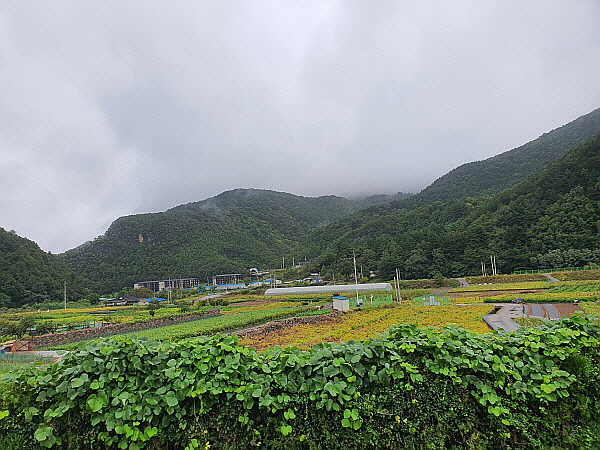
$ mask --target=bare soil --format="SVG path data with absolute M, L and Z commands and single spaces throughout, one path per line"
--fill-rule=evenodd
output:
M 553 303 L 553 305 L 560 315 L 562 317 L 570 317 L 574 312 L 578 311 L 582 311 L 582 309 L 577 305 L 565 303 Z

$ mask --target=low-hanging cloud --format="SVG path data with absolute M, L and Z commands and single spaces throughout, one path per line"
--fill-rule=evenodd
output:
M 600 4 L 595 1 L 506 1 L 392 2 L 326 1 L 288 2 L 272 1 L 78 2 L 71 0 L 43 3 L 24 0 L 0 5 L 0 164 L 3 189 L 0 198 L 0 225 L 36 241 L 46 250 L 61 252 L 103 233 L 111 221 L 122 215 L 162 210 L 240 187 L 266 188 L 310 196 L 335 194 L 345 196 L 418 191 L 459 164 L 486 158 L 522 144 L 600 106 L 600 34 Z

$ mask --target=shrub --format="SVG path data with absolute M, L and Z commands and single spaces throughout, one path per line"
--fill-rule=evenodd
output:
M 28 448 L 56 445 L 66 448 L 162 448 L 174 450 L 188 448 L 237 449 L 257 447 L 273 449 L 452 448 L 504 449 L 513 448 L 542 448 L 593 449 L 600 440 L 600 372 L 600 324 L 579 315 L 534 328 L 522 328 L 516 333 L 480 335 L 455 326 L 438 329 L 420 329 L 413 325 L 394 325 L 385 336 L 362 342 L 317 345 L 308 351 L 276 348 L 261 354 L 239 345 L 235 336 L 215 336 L 166 344 L 123 338 L 96 343 L 65 357 L 62 364 L 43 369 L 33 369 L 10 378 L 1 390 L 4 419 L 0 419 L 0 446 L 11 436 L 19 436 Z

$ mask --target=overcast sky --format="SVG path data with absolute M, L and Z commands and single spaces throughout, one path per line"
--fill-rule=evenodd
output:
M 460 164 L 483 159 L 519 146 L 600 106 L 600 4 L 599 0 L 485 1 L 366 0 L 316 1 L 199 1 L 34 1 L 21 0 L 0 2 L 0 226 L 37 242 L 44 250 L 60 253 L 104 233 L 111 222 L 122 215 L 161 211 L 180 204 L 202 200 L 234 188 L 264 188 L 306 196 L 335 195 L 346 196 L 418 191 Z

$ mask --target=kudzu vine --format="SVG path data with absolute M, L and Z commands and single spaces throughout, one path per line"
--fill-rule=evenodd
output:
M 485 439 L 493 439 L 498 448 L 525 445 L 559 438 L 560 430 L 544 430 L 545 436 L 523 423 L 523 413 L 540 415 L 530 419 L 532 425 L 550 421 L 557 411 L 569 410 L 574 422 L 569 432 L 578 449 L 600 437 L 592 422 L 600 410 L 598 395 L 600 327 L 595 320 L 577 316 L 534 328 L 522 328 L 516 333 L 482 335 L 454 326 L 421 329 L 414 325 L 394 325 L 385 335 L 368 341 L 317 345 L 309 351 L 277 347 L 261 353 L 238 344 L 236 335 L 218 335 L 166 343 L 120 337 L 97 342 L 67 356 L 61 363 L 15 375 L 0 390 L 4 404 L 0 406 L 0 441 L 16 430 L 34 447 L 49 448 L 61 446 L 79 448 L 186 448 L 242 448 L 247 445 L 265 448 L 318 448 L 326 432 L 348 442 L 355 438 L 383 448 L 394 448 L 399 442 L 419 448 L 429 431 L 437 428 L 439 445 L 447 446 L 454 432 L 478 440 L 480 448 L 486 448 Z M 436 408 L 435 402 L 442 406 L 434 419 L 428 417 Z M 451 420 L 443 431 L 439 425 Z

